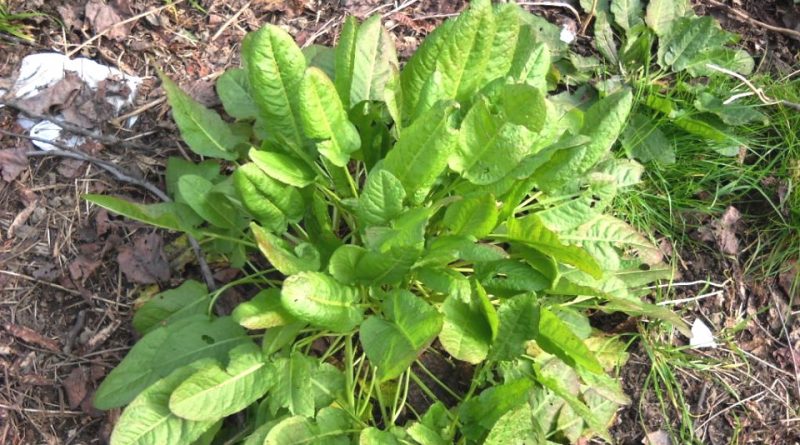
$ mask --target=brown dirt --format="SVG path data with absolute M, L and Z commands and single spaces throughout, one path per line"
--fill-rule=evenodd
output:
M 174 286 L 188 278 L 200 279 L 197 269 L 180 261 L 182 251 L 168 234 L 111 216 L 80 201 L 81 193 L 111 191 L 145 202 L 155 199 L 135 187 L 123 185 L 95 167 L 57 159 L 32 158 L 23 173 L 10 183 L 0 181 L 0 373 L 0 444 L 105 444 L 118 412 L 97 412 L 87 404 L 97 383 L 121 359 L 135 339 L 130 325 L 131 308 L 137 296 Z M 145 107 L 132 130 L 106 125 L 105 132 L 123 138 L 136 136 L 149 150 L 108 145 L 95 147 L 97 155 L 162 187 L 163 167 L 168 156 L 185 156 L 153 72 L 161 69 L 200 100 L 215 106 L 213 80 L 229 67 L 237 65 L 241 37 L 265 23 L 277 23 L 289 30 L 301 44 L 334 42 L 345 13 L 363 18 L 374 12 L 386 14 L 385 24 L 394 33 L 400 57 L 407 57 L 429 30 L 464 7 L 465 1 L 394 2 L 377 0 L 346 0 L 338 3 L 319 0 L 233 0 L 224 2 L 201 1 L 208 13 L 202 13 L 185 2 L 139 19 L 120 41 L 103 38 L 81 48 L 79 54 L 146 78 L 137 106 Z M 752 283 L 734 275 L 725 288 L 725 299 L 704 300 L 690 311 L 707 314 L 719 326 L 742 317 L 741 307 L 754 319 L 733 340 L 753 343 L 749 352 L 767 364 L 738 357 L 723 350 L 699 353 L 733 365 L 715 376 L 681 375 L 679 381 L 693 398 L 687 401 L 697 415 L 696 427 L 722 411 L 702 429 L 709 443 L 726 443 L 736 422 L 748 422 L 737 442 L 788 443 L 797 422 L 782 422 L 786 410 L 781 399 L 799 400 L 786 373 L 792 371 L 770 312 L 753 314 L 776 298 L 787 299 L 772 283 Z M 38 10 L 50 15 L 28 21 L 37 38 L 30 44 L 0 36 L 0 78 L 10 77 L 23 56 L 34 52 L 74 50 L 97 33 L 85 16 L 85 1 L 10 0 L 11 11 Z M 640 443 L 647 432 L 668 428 L 653 392 L 644 383 L 652 366 L 640 343 L 622 374 L 634 404 L 621 413 L 614 433 L 621 443 Z M 698 12 L 714 14 L 730 29 L 745 34 L 744 43 L 769 69 L 783 71 L 797 66 L 800 45 L 792 37 L 742 24 L 724 8 L 707 6 L 699 0 Z M 165 247 L 155 252 L 171 263 L 170 274 L 154 284 L 144 284 L 118 266 L 118 255 L 145 237 L 163 241 Z M 757 19 L 781 26 L 797 26 L 783 21 L 785 6 L 773 0 L 734 0 L 727 2 Z M 706 251 L 687 261 L 684 273 L 687 282 L 693 269 L 704 279 L 710 270 L 735 270 L 732 263 Z M 164 6 L 161 0 L 113 0 L 123 18 Z M 0 129 L 20 134 L 13 110 L 0 109 Z M 2 148 L 33 149 L 29 141 L 4 135 L 0 137 Z M 552 22 L 575 21 L 558 8 L 539 8 Z M 7 237 L 11 224 L 27 207 L 31 214 Z M 222 265 L 212 265 L 220 281 L 232 279 Z M 740 405 L 723 384 L 739 388 Z M 431 367 L 455 375 L 445 364 L 430 362 Z M 679 417 L 670 412 L 673 427 L 679 427 Z M 55 17 L 66 25 L 63 32 Z M 763 391 L 765 396 L 746 399 Z

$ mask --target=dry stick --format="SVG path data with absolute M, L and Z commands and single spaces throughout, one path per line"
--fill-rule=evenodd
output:
M 233 22 L 236 21 L 241 14 L 250 7 L 252 1 L 249 1 L 243 6 L 224 23 L 222 25 L 217 31 L 210 39 L 210 42 L 215 40 L 229 27 L 230 27 Z
M 150 192 L 164 202 L 171 202 L 172 200 L 162 191 L 154 185 L 146 181 L 124 173 L 111 163 L 97 158 L 92 157 L 81 152 L 72 150 L 68 147 L 62 144 L 44 139 L 10 132 L 0 129 L 0 134 L 5 134 L 11 136 L 47 143 L 60 148 L 60 150 L 40 151 L 34 151 L 26 152 L 26 156 L 54 156 L 63 157 L 85 161 L 96 165 L 105 170 L 113 176 L 119 181 L 138 186 Z M 203 278 L 210 291 L 216 290 L 216 286 L 210 269 L 206 261 L 201 248 L 196 239 L 192 236 L 187 234 L 188 239 L 199 264 Z
M 716 0 L 707 0 L 708 2 L 717 7 L 723 8 L 737 17 L 752 24 L 763 27 L 769 30 L 798 37 L 800 37 L 800 31 L 776 26 L 760 21 L 751 17 L 743 11 L 733 8 Z
M 767 96 L 761 88 L 758 88 L 742 75 L 731 70 L 710 63 L 705 66 L 715 71 L 734 77 L 742 82 L 766 105 L 783 105 L 800 111 L 800 104 L 780 99 L 776 100 Z M 730 99 L 725 102 L 729 103 Z
M 124 25 L 142 18 L 154 13 L 160 12 L 162 10 L 176 5 L 183 2 L 185 0 L 174 0 L 162 6 L 155 8 L 149 10 L 109 26 L 97 34 L 81 44 L 73 50 L 66 53 L 66 57 L 71 57 L 93 42 L 106 34 L 116 27 Z

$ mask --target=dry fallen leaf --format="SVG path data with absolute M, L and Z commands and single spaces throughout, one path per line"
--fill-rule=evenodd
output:
M 163 244 L 162 238 L 156 232 L 135 238 L 133 245 L 126 245 L 119 248 L 117 259 L 120 269 L 129 281 L 140 284 L 151 284 L 168 280 L 170 276 L 169 265 L 162 250 Z
M 60 346 L 58 342 L 52 339 L 48 338 L 29 328 L 11 323 L 4 324 L 4 329 L 12 336 L 17 338 L 27 343 L 39 346 L 53 352 L 60 352 Z
M 80 406 L 86 397 L 89 391 L 88 385 L 88 381 L 86 373 L 81 367 L 75 367 L 65 380 L 64 378 L 63 384 L 67 397 L 68 402 L 70 409 L 75 409 Z
M 91 25 L 95 33 L 98 34 L 109 28 L 105 35 L 109 38 L 118 41 L 124 40 L 129 34 L 134 24 L 130 23 L 124 25 L 114 26 L 125 19 L 121 10 L 125 8 L 121 1 L 113 1 L 107 4 L 98 0 L 93 0 L 86 3 L 85 12 L 85 17 Z
M 17 100 L 15 104 L 27 113 L 35 115 L 44 115 L 48 114 L 55 108 L 64 108 L 77 96 L 85 84 L 76 73 L 68 71 L 64 74 L 64 78 L 38 91 L 35 95 L 22 99 Z
M 26 157 L 24 149 L 4 149 L 0 151 L 0 173 L 4 181 L 10 182 L 17 178 L 21 172 L 25 170 L 28 166 L 27 155 Z
M 645 438 L 641 441 L 645 445 L 673 445 L 669 434 L 663 430 L 659 430 L 647 434 Z
M 718 246 L 723 253 L 736 256 L 739 252 L 739 243 L 736 236 L 736 232 L 741 216 L 740 212 L 734 207 L 730 205 L 718 222 L 715 230 L 716 238 Z

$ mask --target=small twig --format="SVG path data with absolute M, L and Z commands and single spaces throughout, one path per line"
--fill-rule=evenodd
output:
M 233 22 L 236 21 L 241 14 L 250 7 L 252 1 L 249 1 L 243 6 L 225 22 L 221 26 L 217 31 L 210 39 L 209 41 L 213 41 L 217 39 L 228 27 L 230 27 Z
M 152 14 L 159 12 L 164 9 L 171 7 L 183 2 L 185 0 L 174 0 L 164 5 L 141 13 L 119 22 L 113 24 L 81 44 L 74 49 L 66 53 L 66 57 L 71 57 L 96 40 L 107 34 L 109 32 L 116 27 L 124 25 L 140 19 Z
M 719 296 L 723 294 L 724 290 L 719 290 L 713 292 L 696 296 L 679 299 L 663 301 L 656 303 L 660 306 L 671 305 L 675 305 L 690 302 L 701 300 L 710 297 Z
M 78 336 L 84 327 L 86 314 L 86 310 L 80 310 L 77 315 L 75 323 L 73 325 L 67 333 L 64 343 L 63 352 L 66 354 L 70 354 L 75 341 Z
M 40 151 L 32 151 L 26 152 L 26 156 L 52 156 L 63 157 L 85 161 L 96 165 L 109 173 L 117 180 L 123 182 L 138 186 L 150 192 L 164 202 L 171 202 L 172 200 L 162 191 L 157 187 L 147 181 L 140 179 L 134 177 L 121 171 L 111 163 L 100 159 L 95 158 L 81 152 L 72 150 L 71 148 L 57 142 L 35 137 L 13 133 L 0 129 L 0 133 L 31 140 L 45 142 L 60 148 L 60 150 Z M 197 259 L 204 280 L 210 291 L 216 290 L 216 285 L 212 273 L 199 244 L 193 236 L 187 234 L 188 240 Z
M 707 0 L 708 2 L 717 7 L 724 8 L 729 12 L 741 19 L 750 23 L 764 28 L 773 31 L 794 36 L 800 38 L 800 31 L 771 25 L 753 18 L 744 12 L 724 4 L 716 0 Z
M 794 371 L 796 389 L 797 391 L 797 397 L 800 397 L 800 371 L 798 367 L 799 358 L 795 355 L 793 344 L 788 331 L 786 320 L 780 306 L 776 301 L 775 307 L 781 323 L 783 333 L 785 337 Z M 777 297 L 772 293 L 773 301 Z
M 578 24 L 582 30 L 582 35 L 585 31 L 585 30 L 582 24 L 584 20 L 582 20 L 579 12 L 571 5 L 567 3 L 558 1 L 522 1 L 517 3 L 522 6 L 534 6 L 553 7 L 557 7 L 566 9 L 570 11 L 575 17 Z M 592 13 L 587 20 L 587 24 L 591 18 L 594 13 L 592 10 Z
M 740 74 L 714 64 L 709 63 L 705 65 L 711 69 L 738 79 L 743 83 L 766 105 L 783 105 L 800 111 L 800 104 L 780 99 L 773 99 L 766 95 L 762 89 L 755 86 L 747 78 Z
M 124 121 L 131 117 L 136 116 L 158 105 L 159 105 L 167 100 L 167 96 L 161 96 L 139 107 L 138 108 L 118 117 L 108 120 L 111 124 L 122 128 Z

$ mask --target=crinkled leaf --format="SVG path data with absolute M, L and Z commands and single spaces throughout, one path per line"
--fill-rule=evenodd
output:
M 479 239 L 489 234 L 496 227 L 499 213 L 494 195 L 488 194 L 475 195 L 477 196 L 466 197 L 449 205 L 447 208 L 442 224 L 446 228 L 452 233 L 458 235 L 474 236 Z
M 388 295 L 381 304 L 383 316 L 371 316 L 362 323 L 360 331 L 360 339 L 365 352 L 372 365 L 377 368 L 377 379 L 382 382 L 393 379 L 399 376 L 415 361 L 418 356 L 434 339 L 439 333 L 442 327 L 442 318 L 438 311 L 420 298 L 405 290 L 397 290 Z
M 685 70 L 695 76 L 716 73 L 705 65 L 711 63 L 732 69 L 745 75 L 751 72 L 754 64 L 751 58 L 736 50 L 724 47 L 724 45 L 735 41 L 735 36 L 721 29 L 718 23 L 711 17 L 680 18 L 675 20 L 669 33 L 663 37 L 659 45 L 658 55 L 659 63 L 664 67 L 670 67 L 677 72 Z
M 348 111 L 354 104 L 350 104 L 350 95 L 353 79 L 353 68 L 355 59 L 356 47 L 356 35 L 358 27 L 358 22 L 354 17 L 348 16 L 344 21 L 337 45 L 335 49 L 335 71 L 334 82 L 344 108 Z
M 320 70 L 316 68 L 309 68 L 302 81 L 300 91 L 300 114 L 306 136 L 315 142 L 317 151 L 334 165 L 342 167 L 348 163 L 351 154 L 360 148 L 361 142 L 357 129 L 349 120 L 333 84 L 327 76 Z
M 261 291 L 250 300 L 239 304 L 234 310 L 231 315 L 234 320 L 242 326 L 251 330 L 266 329 L 286 325 L 296 320 L 282 307 L 279 289 L 266 289 Z
M 244 69 L 238 68 L 233 68 L 225 71 L 216 81 L 216 90 L 219 97 L 227 114 L 237 119 L 244 120 L 256 119 L 258 115 L 258 109 L 253 100 L 247 73 Z
M 263 443 L 265 445 L 350 445 L 349 437 L 354 431 L 351 418 L 343 410 L 336 408 L 325 408 L 316 415 L 316 421 L 302 416 L 295 416 L 284 419 L 272 428 L 267 435 Z
M 648 2 L 645 20 L 648 26 L 660 37 L 662 37 L 670 32 L 674 21 L 692 11 L 690 6 L 687 0 L 651 0 Z
M 399 179 L 412 202 L 418 203 L 423 200 L 447 165 L 448 159 L 456 143 L 458 132 L 454 129 L 453 116 L 456 109 L 455 105 L 443 102 L 427 112 L 411 125 L 403 130 L 399 140 L 389 152 L 384 161 L 383 168 Z
M 306 68 L 305 57 L 290 35 L 277 26 L 267 25 L 247 36 L 242 43 L 242 60 L 246 68 L 253 98 L 258 108 L 262 123 L 269 139 L 276 142 L 287 144 L 302 154 L 305 143 L 303 136 L 300 114 L 300 87 Z
M 524 262 L 509 259 L 480 263 L 475 266 L 475 275 L 488 292 L 501 297 L 510 297 L 525 292 L 534 292 L 543 290 L 549 287 L 550 279 Z
M 657 161 L 664 164 L 673 164 L 675 161 L 675 150 L 673 146 L 667 138 L 654 122 L 651 118 L 639 113 L 635 113 L 631 117 L 620 138 L 621 143 L 629 156 L 643 162 Z
M 335 75 L 335 61 L 336 57 L 334 48 L 317 44 L 313 44 L 301 49 L 304 55 L 308 66 L 316 68 L 324 72 L 329 78 L 333 79 Z
M 121 362 L 104 380 L 95 394 L 94 404 L 99 409 L 109 409 L 127 404 L 143 390 L 161 378 L 166 376 L 176 369 L 203 358 L 213 358 L 221 361 L 226 359 L 229 350 L 241 344 L 250 342 L 243 329 L 229 317 L 223 317 L 211 320 L 203 316 L 194 316 L 177 320 L 171 324 L 152 330 L 138 341 Z
M 363 309 L 358 306 L 359 298 L 357 289 L 341 284 L 328 275 L 317 272 L 302 272 L 291 276 L 285 280 L 281 293 L 282 304 L 291 315 L 300 320 L 305 321 L 315 326 L 338 332 L 346 332 L 351 330 L 361 323 L 363 315 Z
M 642 23 L 643 6 L 640 0 L 615 0 L 610 3 L 609 11 L 613 14 L 615 22 L 622 28 L 627 31 L 628 31 L 635 26 Z
M 599 11 L 596 15 L 594 25 L 594 44 L 600 54 L 608 61 L 613 64 L 616 64 L 618 60 L 618 49 L 614 37 L 614 33 L 609 20 L 608 14 L 603 11 Z
M 307 164 L 295 157 L 285 154 L 252 148 L 249 152 L 249 156 L 253 163 L 265 173 L 274 179 L 288 185 L 301 188 L 311 184 L 315 181 L 317 175 Z
M 162 292 L 156 295 L 135 312 L 132 323 L 135 329 L 141 334 L 145 334 L 163 323 L 169 323 L 180 318 L 207 313 L 210 300 L 206 286 L 199 282 L 192 280 L 187 280 L 179 287 Z
M 245 207 L 261 224 L 271 231 L 280 232 L 284 231 L 288 223 L 299 221 L 305 212 L 305 205 L 302 197 L 297 189 L 282 184 L 268 176 L 254 164 L 250 163 L 238 167 L 233 175 L 233 181 Z
M 590 350 L 586 347 L 581 339 L 575 335 L 568 325 L 559 319 L 558 315 L 545 308 L 540 308 L 539 329 L 536 339 L 537 344 L 545 351 L 555 355 L 573 367 L 580 366 L 591 372 L 598 373 L 603 372 L 603 368 Z
M 242 410 L 263 396 L 276 382 L 269 366 L 256 346 L 250 342 L 231 350 L 229 354 L 230 360 L 225 368 L 216 363 L 204 366 L 181 383 L 172 393 L 169 400 L 169 407 L 172 412 L 183 418 L 191 420 L 217 420 Z
M 405 191 L 401 182 L 389 172 L 385 170 L 372 171 L 368 176 L 362 192 L 358 201 L 358 218 L 367 225 L 385 225 L 400 215 L 403 210 L 403 202 L 405 198 Z
M 180 131 L 182 138 L 187 144 L 191 150 L 200 155 L 231 160 L 237 159 L 238 155 L 235 149 L 237 145 L 248 142 L 244 138 L 233 132 L 230 126 L 215 112 L 204 107 L 184 92 L 170 79 L 166 75 L 161 75 L 162 85 L 167 94 L 168 100 L 172 108 L 173 116 Z
M 534 435 L 533 414 L 530 405 L 524 404 L 507 412 L 500 417 L 492 428 L 484 442 L 485 445 L 500 445 L 515 444 L 542 443 L 540 442 L 533 442 L 538 438 Z
M 579 243 L 586 249 L 608 270 L 615 270 L 620 268 L 620 259 L 616 249 L 633 251 L 638 258 L 645 264 L 654 265 L 662 261 L 663 256 L 659 249 L 631 226 L 621 220 L 609 215 L 601 215 L 572 232 L 560 235 L 563 240 L 575 243 Z
M 515 359 L 523 353 L 527 342 L 536 338 L 538 332 L 539 318 L 539 307 L 534 294 L 530 293 L 503 300 L 497 312 L 498 322 L 497 335 L 490 351 L 489 358 L 498 361 Z
M 389 432 L 380 430 L 374 427 L 369 427 L 361 431 L 359 438 L 358 445 L 399 445 L 401 444 L 396 437 Z
M 393 39 L 381 24 L 381 16 L 376 14 L 369 18 L 358 27 L 355 37 L 355 49 L 353 54 L 352 83 L 350 87 L 350 107 L 364 101 L 385 101 L 386 85 L 395 74 L 399 67 Z
M 461 425 L 461 430 L 465 437 L 473 441 L 477 441 L 486 436 L 502 416 L 508 412 L 526 404 L 533 382 L 523 378 L 488 388 L 475 397 L 469 399 L 460 405 L 459 410 Z
M 547 229 L 557 232 L 569 231 L 587 222 L 604 211 L 611 203 L 616 194 L 617 189 L 614 177 L 596 173 L 590 175 L 584 188 L 578 193 L 565 196 L 555 205 L 535 213 Z
M 475 291 L 467 303 L 457 295 L 449 295 L 442 306 L 444 321 L 439 339 L 444 349 L 456 359 L 476 364 L 484 360 L 487 356 L 497 328 L 497 315 L 494 308 L 484 292 Z
M 272 373 L 275 380 L 275 386 L 268 397 L 270 410 L 274 415 L 280 408 L 285 408 L 293 415 L 300 415 L 306 417 L 314 417 L 314 388 L 312 382 L 312 372 L 316 367 L 314 360 L 298 352 L 293 352 L 289 357 L 281 358 L 274 362 Z

